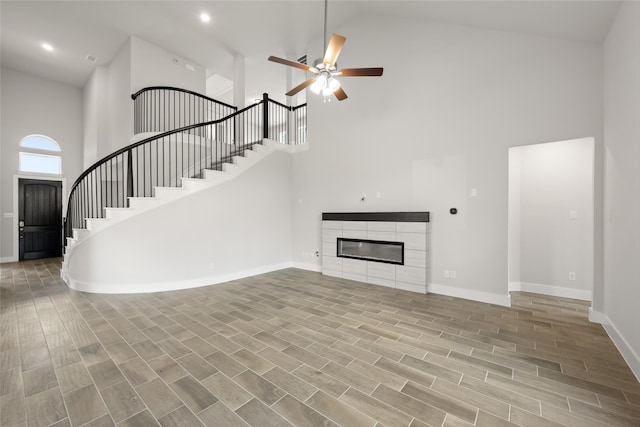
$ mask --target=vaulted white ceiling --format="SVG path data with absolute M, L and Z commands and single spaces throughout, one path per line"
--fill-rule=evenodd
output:
M 209 74 L 218 74 L 228 78 L 233 76 L 233 55 L 237 53 L 244 55 L 247 65 L 265 63 L 269 54 L 293 58 L 305 53 L 307 46 L 322 39 L 324 2 L 315 0 L 279 1 L 57 1 L 13 1 L 2 0 L 0 4 L 1 36 L 0 62 L 4 66 L 80 87 L 84 85 L 97 65 L 108 64 L 130 35 L 135 35 L 206 67 Z M 464 25 L 596 43 L 603 41 L 619 6 L 618 1 L 350 1 L 329 0 L 328 32 L 364 15 L 379 17 L 391 16 Z M 203 24 L 198 17 L 204 10 L 212 16 L 210 24 Z M 45 40 L 55 47 L 55 52 L 46 52 L 40 47 Z M 284 73 L 284 68 L 270 63 L 272 72 Z M 96 64 L 85 59 L 88 54 L 98 57 Z

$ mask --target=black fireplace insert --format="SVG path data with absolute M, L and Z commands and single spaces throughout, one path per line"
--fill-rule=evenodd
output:
M 345 238 L 337 238 L 337 257 L 356 259 L 386 263 L 404 265 L 404 242 L 369 240 Z

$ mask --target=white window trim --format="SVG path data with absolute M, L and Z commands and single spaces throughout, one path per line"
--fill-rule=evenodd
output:
M 62 151 L 60 145 L 52 138 L 45 135 L 39 134 L 32 134 L 28 135 L 21 139 L 19 146 L 25 149 L 38 151 L 41 152 L 54 152 L 61 153 Z M 58 148 L 56 149 L 36 148 L 23 145 L 26 140 L 33 137 L 37 137 L 42 138 L 48 140 Z
M 20 151 L 19 154 L 19 161 L 18 167 L 19 173 L 33 174 L 37 174 L 43 176 L 53 176 L 58 177 L 62 176 L 62 157 L 54 155 L 37 153 L 38 152 Z M 35 156 L 39 157 L 43 157 L 54 158 L 59 160 L 59 173 L 44 172 L 28 170 L 24 170 L 22 166 L 22 154 Z

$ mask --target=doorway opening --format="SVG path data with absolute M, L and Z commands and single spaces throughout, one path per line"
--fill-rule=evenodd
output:
M 594 274 L 594 138 L 579 139 L 509 148 L 508 236 L 508 291 L 522 291 L 592 301 Z

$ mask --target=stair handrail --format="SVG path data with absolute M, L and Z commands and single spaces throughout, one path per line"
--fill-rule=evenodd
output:
M 219 119 L 203 123 L 195 124 L 179 128 L 148 137 L 117 150 L 96 162 L 84 171 L 74 182 L 69 192 L 67 207 L 67 212 L 64 221 L 65 237 L 72 237 L 72 227 L 69 226 L 73 217 L 72 209 L 73 209 L 72 199 L 80 185 L 90 174 L 108 162 L 124 154 L 144 145 L 167 137 L 173 135 L 187 132 L 192 129 L 219 124 L 234 118 L 255 107 L 262 104 L 262 102 L 257 103 L 237 111 L 229 116 Z
M 237 111 L 238 107 L 215 99 L 198 93 L 187 89 L 174 87 L 170 86 L 152 86 L 150 87 L 146 87 L 142 89 L 131 95 L 132 100 L 136 100 L 141 94 L 153 90 L 172 90 L 189 94 L 224 106 L 233 109 Z
M 134 105 L 134 115 L 133 119 L 134 133 L 152 132 L 172 130 L 176 128 L 204 122 L 225 117 L 239 109 L 237 107 L 209 97 L 191 90 L 169 86 L 150 86 L 142 89 L 131 95 Z
M 169 136 L 173 134 L 183 133 L 189 130 L 204 126 L 212 125 L 221 123 L 242 113 L 258 105 L 257 103 L 237 111 L 230 116 L 208 122 L 191 125 L 157 134 L 146 138 L 122 148 L 106 156 L 92 165 L 79 176 L 73 184 L 69 193 L 71 194 L 80 182 L 93 170 L 110 160 L 124 153 L 149 142 Z

